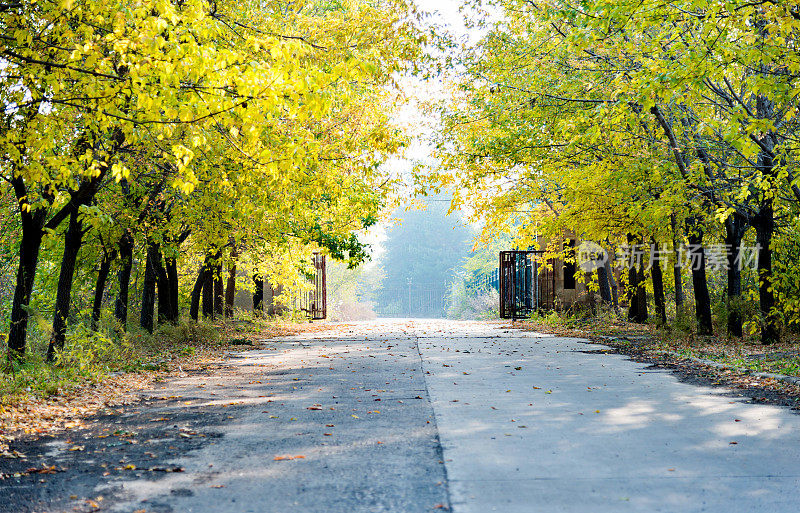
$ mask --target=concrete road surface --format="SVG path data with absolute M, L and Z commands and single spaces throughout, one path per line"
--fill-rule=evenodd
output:
M 58 464 L 65 472 L 0 480 L 1 511 L 242 512 L 571 512 L 792 512 L 800 509 L 800 417 L 785 408 L 747 403 L 727 390 L 682 383 L 669 371 L 656 370 L 582 341 L 511 330 L 498 323 L 403 320 L 338 325 L 333 331 L 268 341 L 262 349 L 238 353 L 219 371 L 176 379 L 151 392 L 146 403 L 97 420 L 86 431 L 26 446 L 32 463 Z M 85 448 L 70 452 L 68 442 Z

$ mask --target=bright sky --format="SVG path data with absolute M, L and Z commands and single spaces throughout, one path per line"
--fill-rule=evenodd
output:
M 395 174 L 401 176 L 408 175 L 416 162 L 430 160 L 431 146 L 429 142 L 438 121 L 424 112 L 421 102 L 442 100 L 445 96 L 443 78 L 436 78 L 426 81 L 413 77 L 404 77 L 399 80 L 409 100 L 399 108 L 395 121 L 402 126 L 409 128 L 408 132 L 417 136 L 417 139 L 407 151 L 405 158 L 392 159 L 386 166 Z M 431 13 L 428 23 L 442 27 L 453 34 L 462 42 L 475 41 L 480 34 L 465 28 L 463 16 L 459 11 L 462 0 L 416 0 L 418 7 L 423 11 Z
M 430 141 L 438 121 L 424 112 L 420 102 L 440 100 L 444 98 L 444 83 L 441 77 L 426 81 L 413 77 L 404 77 L 399 80 L 409 101 L 400 107 L 395 119 L 398 124 L 409 128 L 408 132 L 418 137 L 406 152 L 405 158 L 390 159 L 385 165 L 395 176 L 409 176 L 415 164 L 424 161 L 432 162 Z M 462 0 L 415 0 L 420 10 L 433 14 L 427 22 L 442 27 L 456 36 L 462 42 L 476 42 L 480 35 L 479 31 L 465 28 L 463 15 L 459 11 Z M 380 243 L 385 240 L 387 224 L 381 223 L 369 231 L 363 239 L 373 245 L 373 260 L 380 260 L 383 250 Z

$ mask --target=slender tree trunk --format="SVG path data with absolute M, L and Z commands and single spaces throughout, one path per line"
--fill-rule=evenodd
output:
M 236 277 L 237 267 L 235 261 L 229 268 L 225 296 L 225 317 L 233 317 L 235 293 Z
M 727 292 L 728 306 L 727 330 L 729 335 L 735 337 L 743 337 L 742 327 L 743 321 L 741 307 L 741 269 L 739 261 L 742 241 L 747 229 L 745 217 L 737 213 L 733 213 L 725 222 L 726 233 L 725 238 L 727 252 Z
M 140 326 L 152 334 L 154 327 L 154 310 L 157 275 L 157 269 L 160 265 L 160 254 L 159 245 L 151 242 L 147 246 L 146 261 L 142 297 L 140 321 Z
M 92 331 L 97 331 L 102 311 L 102 304 L 108 276 L 110 272 L 111 265 L 116 256 L 116 251 L 108 251 L 104 250 L 103 256 L 99 267 L 92 310 L 90 327 Z
M 673 265 L 673 273 L 675 288 L 675 295 L 676 315 L 680 315 L 681 309 L 685 300 L 685 295 L 682 282 L 682 266 L 680 250 L 680 238 L 677 232 L 677 223 L 674 215 L 671 216 L 671 221 L 673 236 L 673 254 L 674 258 Z
M 771 244 L 774 232 L 774 197 L 765 189 L 762 193 L 758 213 L 753 219 L 756 231 L 756 239 L 758 247 L 758 268 L 761 323 L 761 343 L 766 345 L 780 342 L 780 331 L 779 320 L 773 312 L 775 305 L 775 296 L 771 288 L 773 284 Z M 776 148 L 779 144 L 776 134 L 770 129 L 759 134 L 760 150 L 757 157 L 759 170 L 764 184 L 772 192 L 778 190 L 775 164 Z M 773 101 L 762 93 L 756 97 L 755 108 L 757 119 L 776 121 L 776 109 Z M 762 41 L 768 38 L 770 30 L 765 17 L 756 18 L 754 27 L 759 31 Z M 776 71 L 772 64 L 765 61 L 760 66 L 759 74 L 764 77 L 771 77 Z
M 157 282 L 156 280 L 158 295 L 158 323 L 161 324 L 171 322 L 171 313 L 173 309 L 171 303 L 172 299 L 168 274 L 164 264 L 164 256 L 160 253 L 157 268 L 156 266 Z
M 46 358 L 48 362 L 54 361 L 56 352 L 63 350 L 65 341 L 68 316 L 69 316 L 71 292 L 78 253 L 81 247 L 83 232 L 79 216 L 79 210 L 75 206 L 70 215 L 69 222 L 64 241 L 64 248 L 57 287 L 53 325 L 53 331 L 49 344 Z
M 253 306 L 254 312 L 259 316 L 264 316 L 264 282 L 263 277 L 259 275 L 255 275 L 253 279 L 254 279 L 255 289 L 253 296 Z
M 610 282 L 608 274 L 608 270 L 606 266 L 608 262 L 608 258 L 607 254 L 604 263 L 597 268 L 598 285 L 601 301 L 604 304 L 610 306 L 612 302 Z
M 698 231 L 697 227 L 693 227 L 688 238 L 690 248 L 689 249 L 692 255 L 692 282 L 694 290 L 695 300 L 695 312 L 698 325 L 698 334 L 703 335 L 712 335 L 713 331 L 710 300 L 710 296 L 707 283 L 705 255 L 704 249 L 702 245 L 703 237 L 703 233 Z
M 219 258 L 214 268 L 213 283 L 214 289 L 214 311 L 215 315 L 223 316 L 224 312 L 224 279 L 222 273 L 223 267 L 220 259 Z
M 203 315 L 204 317 L 213 319 L 214 315 L 213 301 L 214 299 L 214 281 L 213 279 L 215 264 L 209 262 L 209 264 L 205 266 L 204 272 L 202 293 L 203 295 Z
M 641 305 L 639 290 L 641 286 L 640 281 L 641 274 L 637 267 L 636 259 L 632 258 L 628 263 L 628 288 L 626 296 L 628 303 L 628 321 L 637 323 L 641 322 L 642 312 L 640 311 Z M 633 234 L 627 234 L 627 242 L 633 256 L 638 240 Z
M 653 286 L 655 310 L 658 324 L 661 325 L 665 325 L 667 321 L 666 316 L 666 309 L 662 270 L 660 266 L 660 262 L 657 258 L 653 258 L 653 266 L 651 270 L 651 278 Z M 658 243 L 654 241 L 652 247 L 654 252 L 658 253 L 659 247 Z
M 642 324 L 646 322 L 648 318 L 648 308 L 646 284 L 646 279 L 644 267 L 644 258 L 640 260 L 638 273 L 636 294 L 637 308 L 637 317 L 636 322 Z
M 167 322 L 178 323 L 180 319 L 179 302 L 179 280 L 177 268 L 177 262 L 175 258 L 169 257 L 164 258 L 165 262 L 169 299 L 170 297 L 169 304 L 170 309 Z
M 634 265 L 628 269 L 628 289 L 626 295 L 626 299 L 628 303 L 628 312 L 627 316 L 629 322 L 637 322 L 639 315 L 638 310 L 639 304 L 637 300 L 638 278 L 638 273 L 636 267 Z
M 613 307 L 616 313 L 619 311 L 618 285 L 614 275 L 613 266 L 615 248 L 613 248 L 609 253 L 609 257 L 606 261 L 604 266 L 610 287 Z
M 22 214 L 22 238 L 20 243 L 18 271 L 16 277 L 15 291 L 12 303 L 8 340 L 9 360 L 19 361 L 24 357 L 26 346 L 27 327 L 29 318 L 28 306 L 30 302 L 33 289 L 43 234 L 42 228 L 47 215 L 44 208 L 31 213 L 27 212 Z
M 768 205 L 762 204 L 761 209 L 755 219 L 756 238 L 758 250 L 758 259 L 759 293 L 761 321 L 761 343 L 766 345 L 780 342 L 780 330 L 778 320 L 772 311 L 775 306 L 775 300 L 774 293 L 771 289 L 772 283 L 772 256 L 770 246 L 774 231 L 774 219 L 771 200 Z
M 194 321 L 198 321 L 199 316 L 200 304 L 203 287 L 205 280 L 206 271 L 205 270 L 208 265 L 209 256 L 207 256 L 198 271 L 196 280 L 194 284 L 191 296 L 190 312 L 190 316 Z
M 130 279 L 133 265 L 133 258 L 134 240 L 130 231 L 126 231 L 120 239 L 119 244 L 120 268 L 118 275 L 119 288 L 115 306 L 115 316 L 122 326 L 123 330 L 126 329 L 128 315 Z

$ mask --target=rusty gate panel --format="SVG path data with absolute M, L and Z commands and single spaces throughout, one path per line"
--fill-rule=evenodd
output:
M 314 253 L 312 257 L 314 268 L 314 275 L 308 279 L 312 286 L 312 289 L 302 294 L 300 305 L 300 310 L 304 312 L 313 320 L 321 320 L 327 318 L 327 292 L 326 269 L 326 258 L 324 254 Z
M 515 268 L 515 259 L 513 252 L 507 251 L 500 252 L 499 271 L 499 277 L 500 317 L 506 319 L 514 317 L 513 306 L 514 305 L 513 292 L 515 288 L 514 284 Z
M 518 319 L 527 317 L 533 312 L 539 310 L 552 310 L 554 305 L 554 273 L 552 267 L 542 266 L 541 261 L 544 255 L 544 251 L 500 251 L 499 273 L 500 289 L 500 317 L 507 319 Z

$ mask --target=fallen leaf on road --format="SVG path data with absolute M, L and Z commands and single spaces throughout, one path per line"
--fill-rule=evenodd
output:
M 174 467 L 152 467 L 146 470 L 156 472 L 183 472 L 185 468 L 177 466 L 176 466 Z
M 284 456 L 276 456 L 274 457 L 274 461 L 281 461 L 299 459 L 305 459 L 305 455 L 296 455 L 292 456 L 290 455 L 286 455 Z
M 55 465 L 49 466 L 42 464 L 42 468 L 35 467 L 27 468 L 26 473 L 30 474 L 34 473 L 43 474 L 54 474 L 59 471 Z

